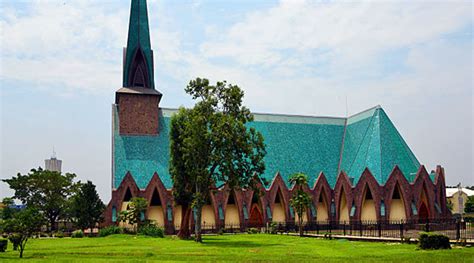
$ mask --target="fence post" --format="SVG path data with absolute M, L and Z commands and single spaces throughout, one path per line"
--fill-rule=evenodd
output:
M 378 233 L 378 237 L 381 237 L 382 236 L 382 232 L 381 234 L 382 230 L 380 221 L 377 221 Z
M 362 235 L 362 231 L 363 233 L 362 228 L 362 221 L 359 221 L 359 233 L 361 237 Z
M 400 228 L 400 237 L 402 240 L 403 242 L 403 228 L 404 230 L 403 222 L 400 222 L 399 226 Z
M 461 227 L 460 222 L 461 224 L 460 220 L 457 220 L 456 223 L 456 240 L 460 240 L 461 239 L 460 235 L 461 237 L 460 232 L 460 225 Z
M 346 233 L 346 224 L 344 220 L 343 225 L 343 234 L 345 237 Z

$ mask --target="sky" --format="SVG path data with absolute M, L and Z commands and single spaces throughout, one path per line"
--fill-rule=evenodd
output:
M 203 76 L 212 82 L 223 80 L 239 85 L 245 92 L 244 103 L 254 112 L 277 113 L 344 117 L 380 104 L 384 109 L 421 163 L 430 171 L 441 165 L 445 168 L 447 185 L 474 185 L 473 157 L 473 5 L 471 1 L 372 1 L 368 2 L 340 1 L 186 1 L 166 1 L 148 0 L 148 10 L 152 47 L 154 51 L 155 87 L 164 94 L 159 106 L 172 108 L 194 105 L 184 89 L 190 79 Z M 111 106 L 122 79 L 122 52 L 127 40 L 130 0 L 102 0 L 48 0 L 14 1 L 0 0 L 0 126 L 0 178 L 5 179 L 39 166 L 44 167 L 44 160 L 50 157 L 54 149 L 58 158 L 63 160 L 63 172 L 75 172 L 79 181 L 91 180 L 96 184 L 101 197 L 106 204 L 111 197 Z M 6 184 L 0 181 L 0 198 L 13 195 Z

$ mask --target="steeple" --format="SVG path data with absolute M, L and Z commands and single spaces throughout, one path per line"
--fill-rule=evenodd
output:
M 124 50 L 123 81 L 123 87 L 140 87 L 154 89 L 153 60 L 153 52 L 151 48 L 150 39 L 146 0 L 131 0 L 131 6 L 128 36 L 127 46 Z

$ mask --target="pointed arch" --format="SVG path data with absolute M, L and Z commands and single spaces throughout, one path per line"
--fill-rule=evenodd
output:
M 433 216 L 434 206 L 434 199 L 433 201 L 434 193 L 434 186 L 425 167 L 421 165 L 417 173 L 415 180 L 413 184 L 413 191 L 416 204 L 416 207 L 418 211 L 418 218 L 423 220 Z
M 317 179 L 313 188 L 313 200 L 316 204 L 316 221 L 326 221 L 330 219 L 330 211 L 331 189 L 323 172 L 321 172 Z
M 376 221 L 377 219 L 377 212 L 375 204 L 375 200 L 374 195 L 369 187 L 366 185 L 364 190 L 362 193 L 361 203 L 360 208 L 360 220 L 363 221 Z
M 288 192 L 286 185 L 281 176 L 278 172 L 272 183 L 269 192 L 270 202 L 270 206 L 272 214 L 272 221 L 277 222 L 285 222 L 289 219 L 288 208 L 288 200 L 287 196 Z
M 137 87 L 154 88 L 150 84 L 149 74 L 148 69 L 147 62 L 145 58 L 144 53 L 141 47 L 142 46 L 138 46 L 135 51 L 128 74 L 129 86 L 133 87 Z
M 336 205 L 336 219 L 339 221 L 350 221 L 349 212 L 351 208 L 353 203 L 352 192 L 351 193 L 352 187 L 350 181 L 347 175 L 343 172 L 341 172 L 337 179 L 335 188 L 334 192 Z
M 377 221 L 380 217 L 380 206 L 381 200 L 380 187 L 378 183 L 368 168 L 365 168 L 355 188 L 354 192 L 357 193 L 354 198 L 356 207 L 355 216 L 355 220 L 370 221 Z
M 410 214 L 410 205 L 412 198 L 411 194 L 412 188 L 403 173 L 398 166 L 395 166 L 390 175 L 384 187 L 386 189 L 384 198 L 387 211 L 387 215 L 386 215 L 389 220 L 395 220 L 395 221 L 408 219 Z
M 225 213 L 224 217 L 224 221 L 225 225 L 231 225 L 233 226 L 240 225 L 241 221 L 241 206 L 235 190 L 230 190 L 228 192 L 224 209 Z
M 144 196 L 148 201 L 148 205 L 146 213 L 146 218 L 153 221 L 158 225 L 164 227 L 168 224 L 172 224 L 173 219 L 172 206 L 172 199 L 170 194 L 165 187 L 160 178 L 158 174 L 155 172 L 152 177 L 144 192 Z M 167 208 L 169 205 L 171 208 L 169 217 L 167 214 L 168 213 Z

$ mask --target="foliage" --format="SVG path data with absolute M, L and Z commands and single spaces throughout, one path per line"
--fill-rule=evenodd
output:
M 121 212 L 119 216 L 119 221 L 133 225 L 138 227 L 139 230 L 141 223 L 142 225 L 142 214 L 146 211 L 148 204 L 148 203 L 146 199 L 141 197 L 132 197 L 128 206 L 127 210 Z
M 76 230 L 72 232 L 71 237 L 74 238 L 83 238 L 84 236 L 84 234 L 82 230 Z
M 29 207 L 14 214 L 12 218 L 2 222 L 3 228 L 4 231 L 11 234 L 10 237 L 12 242 L 14 246 L 17 245 L 20 249 L 20 258 L 22 258 L 24 249 L 28 240 L 34 233 L 38 232 L 43 224 L 44 219 L 40 213 L 34 208 Z
M 3 179 L 2 181 L 8 184 L 11 189 L 15 191 L 13 198 L 19 199 L 21 201 L 29 207 L 38 209 L 49 222 L 51 231 L 56 230 L 56 223 L 59 217 L 64 215 L 66 208 L 68 199 L 77 189 L 80 184 L 72 182 L 77 175 L 71 173 L 67 173 L 64 175 L 58 172 L 39 169 L 33 169 L 26 175 L 17 174 L 17 176 L 10 179 Z
M 15 204 L 12 198 L 5 197 L 7 198 L 3 198 L 2 203 L 4 206 L 0 211 L 0 219 L 6 220 L 12 218 L 14 213 L 18 210 L 15 209 L 10 207 Z
M 0 239 L 0 252 L 5 252 L 8 246 L 8 240 L 6 239 Z
M 292 175 L 289 179 L 289 183 L 294 185 L 294 192 L 292 197 L 290 200 L 290 204 L 298 215 L 298 222 L 299 232 L 300 236 L 303 236 L 303 218 L 304 214 L 312 202 L 310 195 L 303 190 L 303 186 L 307 185 L 308 176 L 303 173 L 297 173 Z
M 464 212 L 467 213 L 474 213 L 474 196 L 469 196 L 465 204 Z
M 453 205 L 452 201 L 448 199 L 446 203 L 446 206 L 449 211 L 453 211 Z
M 115 234 L 122 234 L 124 233 L 123 228 L 116 226 L 108 226 L 110 227 L 103 228 L 99 230 L 99 237 L 104 237 Z
M 15 233 L 13 233 L 9 235 L 8 238 L 12 244 L 13 248 L 13 250 L 17 250 L 22 238 L 21 234 Z
M 192 109 L 181 108 L 171 119 L 170 138 L 170 171 L 173 181 L 173 194 L 177 203 L 186 207 L 191 207 L 196 210 L 195 231 L 196 241 L 201 242 L 201 222 L 202 206 L 209 200 L 209 194 L 217 182 L 226 184 L 232 189 L 252 186 L 254 176 L 263 173 L 265 168 L 263 160 L 266 153 L 262 135 L 253 128 L 248 129 L 245 124 L 253 120 L 253 116 L 247 108 L 242 105 L 244 93 L 237 85 L 228 84 L 224 81 L 211 86 L 208 80 L 199 78 L 191 80 L 185 90 L 193 99 L 198 101 Z M 182 221 L 182 226 L 187 224 L 189 209 Z
M 248 228 L 247 231 L 248 234 L 255 234 L 259 233 L 259 230 L 256 228 Z
M 277 234 L 278 230 L 278 224 L 275 222 L 270 222 L 269 225 L 269 233 L 273 234 Z
M 105 208 L 105 206 L 101 200 L 96 190 L 96 186 L 90 181 L 84 184 L 81 184 L 80 188 L 76 194 L 72 197 L 71 208 L 71 214 L 76 220 L 75 224 L 82 229 L 88 228 L 92 229 L 99 223 L 103 221 L 102 214 Z
M 161 228 L 152 224 L 148 224 L 141 226 L 138 232 L 138 233 L 142 235 L 154 237 L 158 237 L 163 238 L 164 236 L 164 230 Z
M 58 232 L 54 233 L 54 237 L 59 238 L 63 238 L 65 236 L 63 232 L 61 231 L 56 231 Z
M 422 249 L 449 249 L 451 248 L 449 240 L 450 239 L 446 236 L 441 234 L 437 234 L 433 233 L 424 232 L 419 235 L 419 247 Z

